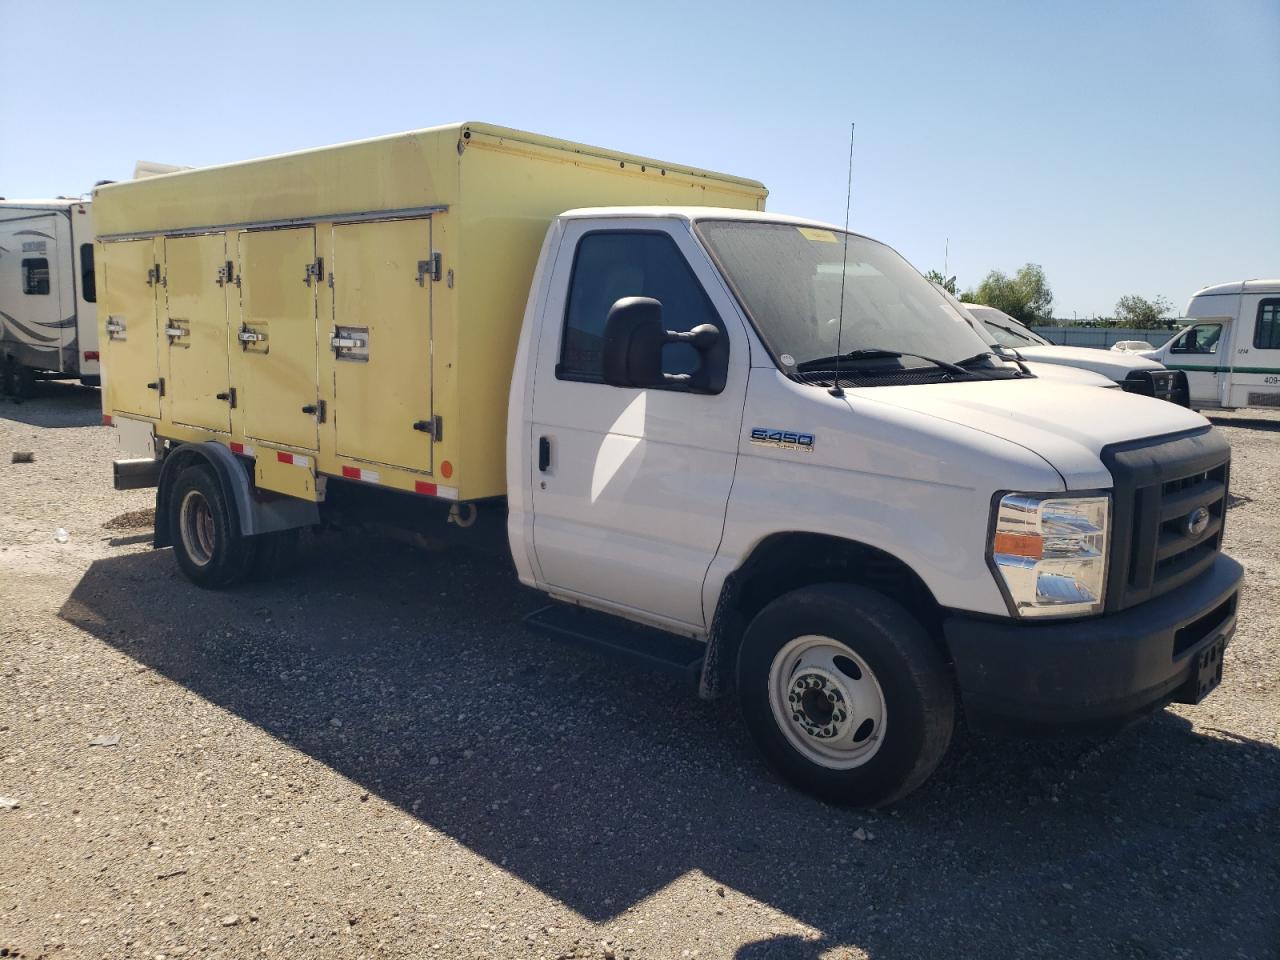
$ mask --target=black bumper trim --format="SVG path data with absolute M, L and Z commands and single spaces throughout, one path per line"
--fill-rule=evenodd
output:
M 990 621 L 956 614 L 944 620 L 944 631 L 970 725 L 979 728 L 1015 728 L 1025 732 L 1086 732 L 1117 726 L 1176 699 L 1189 699 L 1197 676 L 1197 654 L 1219 638 L 1229 639 L 1234 632 L 1243 567 L 1228 556 L 1219 554 L 1212 566 L 1195 579 L 1158 598 L 1120 612 L 1072 622 Z M 1206 616 L 1221 608 L 1222 618 Z

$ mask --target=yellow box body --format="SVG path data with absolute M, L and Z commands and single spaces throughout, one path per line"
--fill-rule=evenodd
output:
M 262 159 L 102 186 L 95 190 L 104 413 L 154 421 L 158 436 L 177 441 L 217 440 L 272 464 L 254 473 L 259 486 L 296 496 L 322 499 L 325 476 L 347 477 L 406 491 L 470 500 L 505 495 L 506 406 L 518 335 L 540 246 L 551 219 L 571 208 L 638 204 L 719 206 L 763 210 L 767 191 L 757 182 L 477 123 L 464 123 Z M 276 454 L 297 454 L 298 467 Z

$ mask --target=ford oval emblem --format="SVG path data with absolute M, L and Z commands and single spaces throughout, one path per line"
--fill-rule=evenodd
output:
M 1185 523 L 1185 528 L 1186 532 L 1189 536 L 1196 537 L 1200 536 L 1206 529 L 1209 523 L 1210 517 L 1210 513 L 1207 507 L 1201 506 L 1186 516 Z

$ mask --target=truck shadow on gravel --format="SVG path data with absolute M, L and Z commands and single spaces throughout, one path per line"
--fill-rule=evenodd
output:
M 1203 737 L 1176 715 L 1158 715 L 1105 742 L 1033 743 L 961 737 L 933 781 L 894 812 L 874 814 L 823 806 L 776 781 L 757 759 L 730 701 L 703 703 L 678 684 L 527 633 L 519 619 L 545 601 L 517 585 L 507 563 L 458 552 L 425 555 L 396 544 L 351 538 L 309 545 L 293 578 L 220 594 L 200 591 L 181 578 L 167 550 L 95 561 L 60 611 L 63 619 L 362 786 L 588 918 L 627 927 L 647 897 L 695 871 L 690 914 L 723 912 L 773 934 L 738 949 L 739 958 L 816 958 L 838 945 L 855 945 L 876 958 L 965 955 L 1264 955 L 1280 940 L 1274 892 L 1280 876 L 1280 750 L 1226 734 Z M 822 932 L 817 939 L 755 909 L 744 894 Z M 691 946 L 697 921 L 674 933 Z

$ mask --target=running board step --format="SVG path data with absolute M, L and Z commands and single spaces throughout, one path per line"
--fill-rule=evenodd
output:
M 553 603 L 526 616 L 523 621 L 530 629 L 577 645 L 594 649 L 646 668 L 682 677 L 695 686 L 700 682 L 705 646 L 702 642 L 633 623 L 607 614 L 562 603 Z

